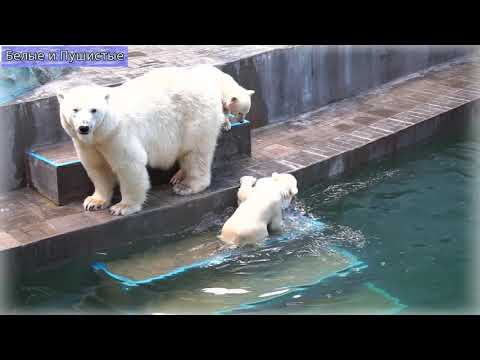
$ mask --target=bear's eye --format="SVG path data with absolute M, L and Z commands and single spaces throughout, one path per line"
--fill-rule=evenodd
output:
M 91 109 L 91 113 L 96 113 L 97 111 L 97 109 Z
M 77 113 L 79 110 L 80 109 L 77 108 L 73 109 L 73 112 Z

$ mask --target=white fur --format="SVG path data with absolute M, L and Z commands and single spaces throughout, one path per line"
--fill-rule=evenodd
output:
M 238 193 L 237 191 L 237 195 L 238 205 L 239 205 L 245 201 L 253 190 L 253 187 L 257 180 L 258 179 L 252 176 L 243 176 L 240 180 L 240 187 Z
M 231 245 L 241 245 L 249 243 L 257 243 L 263 241 L 269 234 L 269 232 L 278 232 L 282 230 L 282 209 L 285 204 L 289 204 L 294 196 L 298 193 L 297 184 L 295 177 L 289 174 L 281 174 L 273 173 L 271 177 L 257 180 L 253 177 L 242 177 L 240 181 L 241 185 L 238 194 L 239 206 L 232 216 L 227 220 L 223 227 L 219 238 L 223 241 Z
M 255 93 L 254 90 L 248 90 L 239 85 L 231 76 L 223 72 L 214 66 L 210 65 L 202 65 L 193 66 L 192 69 L 206 76 L 209 76 L 217 82 L 222 95 L 222 103 L 224 108 L 225 118 L 225 122 L 224 126 L 226 130 L 230 130 L 231 126 L 228 116 L 228 114 L 233 114 L 237 121 L 243 121 L 250 110 L 251 106 L 251 96 Z
M 61 121 L 63 127 L 71 137 L 80 159 L 96 188 L 93 195 L 85 199 L 84 206 L 86 210 L 105 208 L 110 205 L 114 187 L 119 181 L 122 198 L 120 203 L 111 207 L 111 212 L 115 215 L 127 215 L 140 210 L 145 200 L 150 184 L 146 166 L 168 170 L 178 159 L 184 176 L 173 188 L 177 194 L 184 195 L 200 192 L 210 185 L 211 177 L 211 165 L 218 136 L 224 119 L 221 102 L 221 94 L 217 84 L 207 74 L 189 69 L 177 67 L 167 67 L 152 71 L 138 78 L 131 80 L 116 88 L 109 88 L 97 86 L 82 86 L 74 88 L 65 94 L 59 94 Z M 81 135 L 78 128 L 83 125 L 90 128 L 88 135 Z M 92 108 L 98 111 L 92 113 Z

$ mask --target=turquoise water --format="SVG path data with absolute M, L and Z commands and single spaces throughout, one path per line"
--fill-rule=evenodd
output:
M 145 286 L 129 287 L 93 271 L 90 264 L 94 261 L 106 261 L 131 275 L 155 272 L 153 268 L 191 251 L 195 253 L 207 243 L 216 252 L 215 235 L 228 213 L 206 218 L 199 228 L 182 234 L 173 234 L 157 241 L 173 240 L 163 245 L 158 244 L 103 253 L 27 279 L 18 287 L 12 312 L 57 313 L 103 313 L 124 314 L 159 313 L 176 314 L 180 313 L 284 314 L 421 314 L 468 313 L 477 312 L 474 306 L 471 285 L 473 258 L 473 191 L 478 181 L 474 174 L 474 162 L 480 151 L 480 143 L 472 140 L 462 139 L 426 144 L 404 152 L 394 158 L 373 164 L 351 176 L 320 184 L 302 193 L 287 216 L 286 235 L 274 238 L 262 247 L 246 249 L 238 255 L 213 266 L 195 269 Z M 311 222 L 322 226 L 309 227 Z

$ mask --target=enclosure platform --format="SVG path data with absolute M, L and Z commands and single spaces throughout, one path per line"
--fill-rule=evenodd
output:
M 465 129 L 466 124 L 473 119 L 478 120 L 478 106 L 480 98 L 480 60 L 472 59 L 468 61 L 453 63 L 387 85 L 354 98 L 333 104 L 282 123 L 253 130 L 252 141 L 252 157 L 236 161 L 229 166 L 213 172 L 213 183 L 209 189 L 201 193 L 186 197 L 174 195 L 169 185 L 153 186 L 144 209 L 139 213 L 125 217 L 113 217 L 107 211 L 84 212 L 80 200 L 60 208 L 33 190 L 25 189 L 0 195 L 0 253 L 8 256 L 14 268 L 30 271 L 61 263 L 66 260 L 114 247 L 157 234 L 173 233 L 198 223 L 208 213 L 222 211 L 235 204 L 239 178 L 244 175 L 269 176 L 273 172 L 293 172 L 298 178 L 300 191 L 324 179 L 345 173 L 387 155 L 395 154 L 398 150 L 438 134 L 451 134 Z

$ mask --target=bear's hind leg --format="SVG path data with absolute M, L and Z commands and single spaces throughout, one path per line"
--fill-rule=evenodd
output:
M 269 225 L 268 226 L 268 230 L 273 233 L 278 233 L 282 232 L 283 227 L 283 223 L 281 207 L 275 211 L 275 212 Z
M 185 174 L 185 178 L 181 182 L 176 184 L 173 188 L 174 192 L 179 195 L 188 195 L 197 193 L 206 189 L 210 185 L 211 179 L 211 165 L 213 158 L 213 153 L 197 151 L 188 153 L 180 162 L 181 171 Z
M 209 187 L 211 182 L 211 168 L 217 143 L 217 139 L 223 123 L 225 119 L 221 104 L 221 100 L 217 102 L 212 96 L 207 96 L 198 99 L 205 105 L 197 109 L 197 113 L 190 120 L 195 119 L 194 123 L 196 126 L 187 127 L 186 133 L 183 139 L 184 146 L 188 145 L 192 146 L 180 161 L 180 167 L 185 174 L 185 178 L 173 187 L 173 191 L 179 195 L 188 195 L 197 193 L 202 191 Z

